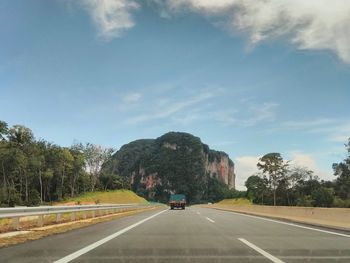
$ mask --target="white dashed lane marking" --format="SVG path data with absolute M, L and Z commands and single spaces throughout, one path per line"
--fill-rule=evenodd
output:
M 275 263 L 284 263 L 284 262 L 260 248 L 246 240 L 242 238 L 238 238 L 238 240 L 242 242 L 246 245 L 253 249 L 257 252 L 259 253 L 270 260 Z
M 215 221 L 207 217 L 205 218 L 212 223 L 215 223 Z

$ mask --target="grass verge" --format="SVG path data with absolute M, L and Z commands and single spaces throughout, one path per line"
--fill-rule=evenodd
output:
M 67 199 L 61 202 L 57 202 L 52 205 L 66 205 L 89 204 L 116 204 L 139 203 L 148 203 L 145 199 L 137 195 L 133 192 L 129 190 L 119 189 L 121 190 L 107 191 L 91 192 L 72 198 Z
M 243 198 L 237 198 L 233 199 L 225 199 L 215 204 L 216 205 L 252 205 L 252 203 L 249 199 Z

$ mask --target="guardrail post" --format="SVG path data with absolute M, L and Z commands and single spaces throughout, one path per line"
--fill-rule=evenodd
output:
M 87 218 L 86 211 L 83 211 L 83 215 L 82 213 L 83 219 L 86 219 Z
M 18 230 L 19 228 L 19 224 L 20 218 L 18 217 L 14 217 L 12 220 L 13 228 L 14 230 Z
M 72 212 L 71 215 L 71 221 L 75 221 L 76 217 L 76 212 Z
M 43 223 L 44 220 L 43 215 L 38 215 L 38 226 L 41 227 L 43 226 L 44 222 Z
M 93 219 L 95 216 L 95 210 L 92 210 L 91 213 Z
M 57 213 L 56 216 L 56 223 L 59 223 L 61 219 L 61 213 Z

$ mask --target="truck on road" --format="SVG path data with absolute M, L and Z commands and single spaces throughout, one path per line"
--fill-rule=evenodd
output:
M 185 209 L 186 203 L 186 199 L 185 195 L 181 194 L 174 194 L 170 196 L 169 205 L 172 210 L 175 208 L 178 208 Z

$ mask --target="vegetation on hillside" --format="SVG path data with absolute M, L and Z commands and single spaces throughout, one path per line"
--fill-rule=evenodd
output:
M 229 190 L 227 186 L 216 178 L 206 173 L 205 168 L 205 162 L 207 157 L 210 161 L 219 160 L 224 156 L 228 156 L 225 153 L 211 150 L 207 145 L 203 144 L 199 138 L 187 133 L 175 132 L 170 132 L 154 140 L 150 139 L 146 140 L 138 140 L 125 145 L 104 165 L 103 170 L 106 173 L 129 177 L 133 176 L 133 180 L 132 189 L 138 194 L 149 198 L 154 201 L 167 202 L 171 193 L 181 193 L 185 194 L 189 202 L 194 203 L 212 202 L 222 199 Z M 142 180 L 142 176 L 156 173 L 158 182 L 155 187 L 149 189 Z M 233 165 L 231 159 L 229 164 Z

